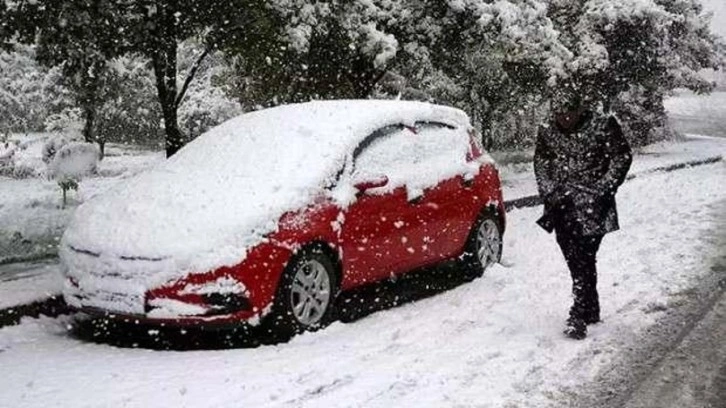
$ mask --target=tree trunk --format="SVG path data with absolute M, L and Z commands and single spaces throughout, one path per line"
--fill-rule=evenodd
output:
M 96 123 L 96 104 L 92 102 L 84 104 L 83 109 L 83 115 L 85 119 L 83 134 L 84 140 L 88 143 L 97 143 L 99 146 L 99 160 L 103 160 L 105 153 L 105 140 L 97 135 L 95 131 Z
M 91 97 L 90 100 L 85 101 L 83 108 L 83 114 L 85 121 L 83 131 L 83 136 L 85 141 L 89 143 L 95 143 L 94 131 L 96 112 L 96 110 Z
M 106 66 L 104 61 L 96 61 L 79 72 L 80 78 L 77 83 L 80 83 L 80 87 L 76 92 L 80 93 L 79 105 L 81 106 L 84 123 L 82 134 L 86 143 L 98 143 L 100 151 L 100 161 L 104 156 L 104 147 L 105 141 L 96 130 L 98 109 L 102 105 L 101 98 L 101 77 L 105 74 Z
M 175 107 L 162 106 L 165 126 L 165 146 L 167 159 L 173 155 L 185 145 L 184 137 L 177 123 L 177 111 Z
M 183 147 L 184 139 L 177 122 L 177 53 L 177 31 L 175 18 L 173 14 L 173 8 L 160 2 L 155 22 L 157 26 L 155 34 L 158 44 L 152 52 L 151 58 L 154 70 L 159 100 L 164 118 L 166 156 L 170 157 Z

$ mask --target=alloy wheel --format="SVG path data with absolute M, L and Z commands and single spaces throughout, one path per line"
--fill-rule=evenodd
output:
M 490 265 L 499 261 L 501 254 L 501 235 L 498 227 L 493 219 L 484 219 L 477 232 L 476 241 L 476 251 L 477 257 L 481 265 L 485 268 Z
M 301 324 L 305 326 L 313 326 L 319 323 L 325 314 L 331 299 L 331 284 L 330 277 L 327 270 L 323 264 L 314 259 L 309 259 L 299 265 L 295 271 L 290 292 L 290 303 L 294 317 Z

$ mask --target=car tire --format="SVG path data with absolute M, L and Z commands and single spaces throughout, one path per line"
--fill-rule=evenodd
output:
M 332 321 L 335 297 L 337 293 L 338 279 L 335 263 L 320 246 L 309 246 L 301 249 L 293 255 L 282 273 L 271 312 L 265 320 L 271 334 L 278 336 L 287 337 L 306 331 L 313 331 L 326 326 Z
M 485 270 L 493 264 L 500 262 L 502 254 L 503 246 L 501 220 L 497 213 L 492 211 L 485 211 L 478 217 L 471 230 L 466 243 L 464 251 L 460 258 L 460 266 L 468 277 L 472 279 L 480 277 L 484 274 Z

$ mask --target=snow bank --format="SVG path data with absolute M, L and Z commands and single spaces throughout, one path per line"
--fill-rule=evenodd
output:
M 283 106 L 242 115 L 211 130 L 192 142 L 164 164 L 79 207 L 63 239 L 60 252 L 67 263 L 74 256 L 73 265 L 82 271 L 105 265 L 115 268 L 115 274 L 134 281 L 142 287 L 152 287 L 192 272 L 202 272 L 222 266 L 235 264 L 243 260 L 247 249 L 263 241 L 266 234 L 276 231 L 278 218 L 286 212 L 306 205 L 333 179 L 362 138 L 382 127 L 400 123 L 413 126 L 418 121 L 438 121 L 457 126 L 468 126 L 468 117 L 460 110 L 418 102 L 384 101 L 328 101 Z M 151 269 L 142 268 L 133 261 L 127 269 L 117 263 L 120 257 L 159 261 L 148 263 Z M 96 258 L 71 251 L 71 247 L 100 255 Z M 83 266 L 85 257 L 90 264 Z

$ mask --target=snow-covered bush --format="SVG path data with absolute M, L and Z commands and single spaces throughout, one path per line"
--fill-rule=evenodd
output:
M 45 98 L 44 105 L 46 112 L 46 116 L 42 118 L 44 127 L 47 127 L 48 116 L 55 114 L 59 114 L 70 109 L 77 108 L 75 96 L 72 91 L 67 85 L 68 78 L 63 73 L 62 66 L 55 66 L 48 69 L 47 73 L 43 78 L 43 93 Z
M 47 173 L 48 177 L 57 181 L 62 191 L 63 197 L 63 207 L 66 203 L 67 190 L 76 190 L 78 186 L 78 182 L 82 179 L 97 172 L 98 164 L 100 156 L 100 152 L 97 146 L 91 143 L 79 142 L 71 142 L 62 146 L 48 165 Z
M 242 107 L 238 102 L 231 99 L 226 95 L 222 89 L 210 86 L 211 87 L 201 87 L 189 92 L 188 96 L 179 110 L 179 122 L 180 126 L 184 131 L 188 139 L 192 139 L 209 129 L 225 121 L 242 113 Z
M 42 129 L 43 120 L 47 114 L 47 106 L 48 98 L 44 91 L 43 84 L 46 73 L 35 61 L 35 47 L 24 45 L 16 45 L 14 52 L 0 52 L 0 132 L 9 131 L 34 131 Z
M 652 143 L 669 139 L 674 139 L 676 135 L 674 130 L 670 128 L 663 102 L 664 98 L 663 94 L 650 92 L 641 87 L 633 87 L 630 91 L 622 93 L 612 107 L 617 114 L 625 129 L 625 133 L 631 145 L 640 147 Z
M 48 165 L 48 176 L 55 179 L 70 178 L 79 180 L 85 177 L 96 173 L 98 165 L 99 153 L 98 149 L 94 144 L 83 142 L 69 142 L 61 147 L 53 159 Z
M 81 110 L 77 108 L 65 108 L 60 112 L 49 115 L 45 120 L 45 130 L 51 134 L 43 145 L 41 152 L 42 161 L 47 165 L 51 163 L 56 155 L 62 147 L 72 141 L 81 141 L 82 137 L 81 130 L 83 126 L 83 122 L 81 116 Z
M 82 141 L 82 137 L 78 134 L 69 133 L 52 133 L 47 139 L 43 145 L 41 150 L 42 156 L 42 161 L 48 165 L 52 162 L 56 155 L 62 148 L 64 146 L 71 142 L 78 142 Z
M 44 139 L 41 137 L 33 136 L 7 135 L 4 137 L 0 137 L 0 176 L 10 177 L 20 179 L 43 176 L 46 166 L 42 161 L 40 157 L 41 145 Z

